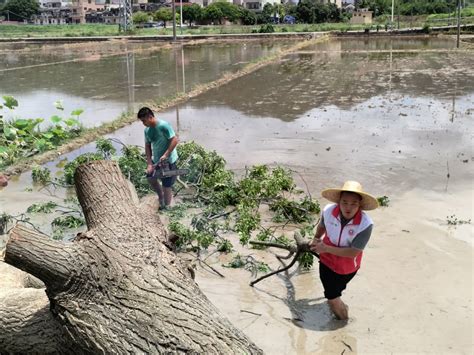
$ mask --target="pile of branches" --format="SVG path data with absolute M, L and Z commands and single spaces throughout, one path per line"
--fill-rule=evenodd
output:
M 213 247 L 212 252 L 230 253 L 234 251 L 234 247 L 228 235 L 235 232 L 238 236 L 240 244 L 262 250 L 272 243 L 283 245 L 291 245 L 291 240 L 283 234 L 276 235 L 276 231 L 289 225 L 303 236 L 312 237 L 316 217 L 320 211 L 319 203 L 310 196 L 296 187 L 291 171 L 280 166 L 257 165 L 246 169 L 245 173 L 239 178 L 230 170 L 226 168 L 226 161 L 214 151 L 210 152 L 194 142 L 178 144 L 179 168 L 189 169 L 189 173 L 181 178 L 174 188 L 180 202 L 165 212 L 169 218 L 168 229 L 175 236 L 177 251 L 200 253 Z M 96 143 L 96 151 L 83 154 L 64 165 L 64 176 L 52 180 L 49 170 L 45 168 L 34 168 L 32 174 L 33 180 L 46 186 L 51 185 L 66 187 L 72 186 L 75 169 L 81 164 L 93 160 L 112 159 L 117 161 L 123 173 L 133 184 L 139 196 L 143 196 L 152 193 L 145 177 L 146 161 L 143 150 L 139 147 L 126 145 L 113 139 L 99 139 Z M 27 214 L 61 211 L 61 215 L 51 222 L 55 238 L 60 239 L 65 236 L 67 231 L 78 232 L 85 224 L 76 200 L 69 198 L 66 206 L 59 206 L 51 201 L 29 207 Z M 250 270 L 265 271 L 268 267 L 253 258 L 237 254 L 227 267 L 243 267 Z M 304 268 L 311 268 L 314 257 L 309 253 L 304 253 L 298 257 Z M 270 226 L 265 226 L 261 215 L 262 205 L 266 205 L 272 219 Z

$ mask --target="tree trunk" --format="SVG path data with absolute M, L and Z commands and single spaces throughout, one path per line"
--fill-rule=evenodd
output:
M 70 351 L 71 347 L 75 353 L 228 353 L 261 353 L 260 349 L 223 317 L 200 290 L 179 258 L 166 247 L 166 231 L 156 214 L 152 211 L 141 208 L 133 202 L 132 194 L 116 163 L 107 161 L 99 161 L 80 166 L 76 171 L 75 178 L 76 191 L 88 226 L 88 231 L 78 235 L 72 243 L 61 243 L 18 225 L 11 232 L 6 248 L 5 261 L 37 277 L 45 283 L 50 305 L 50 313 L 64 334 L 59 352 Z M 0 334 L 6 329 L 5 320 L 0 319 Z M 9 351 L 0 344 L 0 352 Z

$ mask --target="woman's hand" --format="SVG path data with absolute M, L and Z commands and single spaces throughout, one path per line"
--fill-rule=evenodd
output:
M 326 244 L 323 243 L 321 239 L 314 239 L 310 244 L 310 250 L 314 252 L 319 254 L 327 252 Z

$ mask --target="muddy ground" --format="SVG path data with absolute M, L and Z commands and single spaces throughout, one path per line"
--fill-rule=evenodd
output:
M 346 323 L 334 320 L 322 296 L 323 291 L 316 271 L 300 272 L 292 269 L 291 278 L 280 276 L 264 280 L 253 288 L 248 285 L 252 276 L 246 270 L 233 270 L 222 267 L 231 256 L 212 256 L 206 261 L 224 274 L 223 279 L 205 267 L 198 268 L 197 282 L 212 302 L 268 354 L 397 354 L 416 353 L 469 354 L 473 353 L 473 238 L 472 223 L 448 225 L 450 215 L 466 222 L 473 219 L 473 168 L 474 58 L 472 50 L 453 51 L 453 41 L 448 38 L 437 42 L 404 39 L 404 42 L 338 40 L 306 49 L 194 98 L 184 104 L 160 113 L 159 117 L 171 122 L 183 140 L 193 140 L 223 155 L 238 175 L 252 164 L 281 164 L 293 170 L 298 185 L 317 197 L 322 188 L 340 186 L 345 179 L 359 180 L 369 192 L 377 196 L 390 196 L 390 206 L 369 213 L 375 222 L 373 235 L 366 250 L 361 270 L 350 284 L 343 297 L 350 308 L 350 320 Z M 0 192 L 1 210 L 17 214 L 31 203 L 51 198 L 45 190 L 23 191 L 31 184 L 28 174 L 24 174 Z M 137 123 L 117 131 L 112 136 L 130 144 L 141 144 L 143 128 Z M 259 255 L 274 268 L 280 266 L 273 254 L 239 249 L 241 253 Z M 90 145 L 65 156 L 70 158 L 91 149 Z M 58 161 L 47 166 L 54 168 Z M 291 229 L 284 232 L 291 237 Z

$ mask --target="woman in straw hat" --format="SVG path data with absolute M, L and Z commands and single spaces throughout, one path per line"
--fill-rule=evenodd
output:
M 324 294 L 332 311 L 337 318 L 344 320 L 348 319 L 348 307 L 341 301 L 341 295 L 347 284 L 355 275 L 360 267 L 363 250 L 368 242 L 373 228 L 373 222 L 365 211 L 374 209 L 378 207 L 377 199 L 364 191 L 360 183 L 353 181 L 346 181 L 341 188 L 333 188 L 322 191 L 322 196 L 333 203 L 326 206 L 323 211 L 313 240 L 310 245 L 312 251 L 320 254 L 320 278 L 324 288 Z

